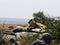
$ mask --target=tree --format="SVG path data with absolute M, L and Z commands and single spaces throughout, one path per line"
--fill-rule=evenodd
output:
M 57 21 L 55 18 L 52 18 L 45 16 L 43 12 L 37 12 L 39 13 L 35 13 L 33 14 L 34 20 L 47 26 L 47 29 L 46 29 L 48 33 L 50 33 L 55 39 L 58 44 L 60 43 L 60 19 L 59 17 Z
M 49 28 L 50 29 L 53 24 L 54 18 L 49 18 L 51 17 L 47 18 L 49 17 L 45 16 L 43 12 L 37 12 L 39 13 L 34 13 L 33 16 L 35 21 L 39 22 L 46 25 L 48 29 Z

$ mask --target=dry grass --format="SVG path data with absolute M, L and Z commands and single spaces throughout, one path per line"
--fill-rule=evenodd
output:
M 31 38 L 33 37 L 29 36 L 24 36 L 26 37 L 23 36 L 20 40 L 20 44 L 23 45 L 32 45 L 32 41 Z
M 0 24 L 0 28 L 4 30 L 4 31 L 8 31 L 10 29 L 7 27 L 12 26 L 15 28 L 16 26 L 20 26 L 27 27 L 29 25 L 27 24 Z

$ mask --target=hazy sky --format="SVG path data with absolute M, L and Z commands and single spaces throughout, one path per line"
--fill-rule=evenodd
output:
M 60 0 L 0 0 L 0 18 L 32 18 L 33 13 L 38 13 L 36 12 L 42 11 L 47 14 L 51 16 L 60 16 Z

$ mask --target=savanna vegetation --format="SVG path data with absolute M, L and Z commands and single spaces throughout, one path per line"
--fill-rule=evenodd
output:
M 33 16 L 34 17 L 33 20 L 42 24 L 46 25 L 45 32 L 47 32 L 51 34 L 54 39 L 55 43 L 58 45 L 60 42 L 60 18 L 58 17 L 54 18 L 48 17 L 42 12 L 37 12 L 39 13 L 34 13 Z M 29 32 L 26 36 L 25 38 L 24 36 L 18 39 L 19 40 L 21 45 L 32 45 L 32 42 L 36 40 L 38 37 L 39 39 L 39 34 L 31 36 L 29 36 Z M 4 30 L 3 28 L 1 29 L 0 27 L 0 30 Z M 14 27 L 10 27 L 8 28 L 12 28 Z M 1 38 L 1 34 L 0 36 Z M 0 32 L 1 32 L 2 31 L 0 31 Z

